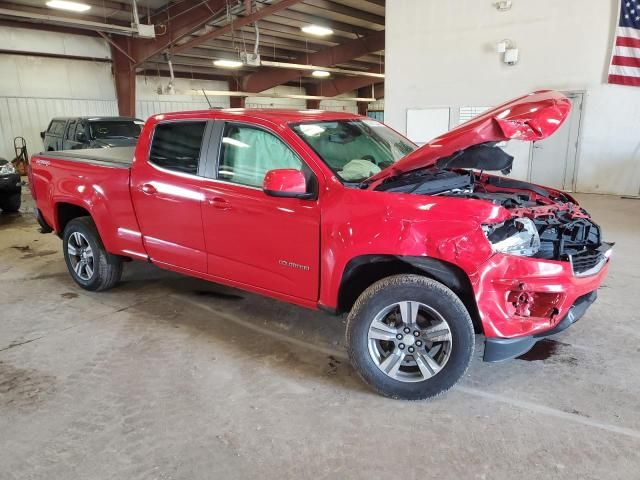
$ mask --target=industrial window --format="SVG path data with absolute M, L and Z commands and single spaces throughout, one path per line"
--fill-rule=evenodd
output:
M 261 187 L 265 175 L 269 170 L 290 168 L 291 169 L 303 170 L 303 164 L 296 154 L 281 140 L 273 134 L 259 128 L 236 124 L 226 124 L 223 134 L 218 173 L 218 179 L 249 186 Z
M 174 122 L 158 125 L 155 129 L 151 146 L 149 158 L 150 162 L 160 167 L 179 172 L 197 175 L 201 148 L 206 121 L 184 122 Z

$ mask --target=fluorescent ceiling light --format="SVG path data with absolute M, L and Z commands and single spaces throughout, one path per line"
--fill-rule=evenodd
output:
M 312 25 L 307 25 L 301 28 L 302 31 L 306 33 L 318 36 L 325 36 L 330 35 L 334 33 L 332 29 L 325 27 L 317 25 L 311 24 Z
M 323 78 L 328 77 L 330 76 L 330 72 L 321 70 L 316 70 L 312 72 L 312 76 L 317 77 Z
M 236 60 L 218 59 L 213 62 L 214 65 L 219 67 L 228 68 L 237 68 L 242 66 L 244 64 L 240 61 Z
M 90 9 L 90 5 L 82 3 L 75 2 L 63 0 L 51 0 L 45 3 L 48 7 L 53 8 L 71 11 L 78 12 L 84 12 Z

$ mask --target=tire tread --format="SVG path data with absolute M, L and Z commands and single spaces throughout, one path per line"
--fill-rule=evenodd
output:
M 391 393 L 370 381 L 363 376 L 362 372 L 366 367 L 363 363 L 363 357 L 352 350 L 352 339 L 355 324 L 360 318 L 360 314 L 369 300 L 390 287 L 401 286 L 413 286 L 417 284 L 435 290 L 444 297 L 449 299 L 451 304 L 459 311 L 460 317 L 464 319 L 467 329 L 471 334 L 471 350 L 468 358 L 473 358 L 475 344 L 474 327 L 470 316 L 466 308 L 458 296 L 451 290 L 443 284 L 425 276 L 414 274 L 400 274 L 383 278 L 369 286 L 358 298 L 354 304 L 347 318 L 346 339 L 350 361 L 361 379 L 380 395 L 391 398 L 402 398 L 406 400 L 415 401 L 429 399 L 434 399 L 443 395 L 456 385 L 465 375 L 470 362 L 468 362 L 464 370 L 456 380 L 446 388 L 433 395 L 425 396 L 417 396 L 410 398 L 400 397 Z

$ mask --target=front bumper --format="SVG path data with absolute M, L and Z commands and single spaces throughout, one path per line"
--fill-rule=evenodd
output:
M 486 362 L 499 362 L 520 356 L 527 352 L 540 340 L 563 331 L 579 320 L 586 312 L 588 308 L 597 298 L 597 291 L 594 291 L 578 298 L 574 304 L 569 309 L 563 318 L 555 327 L 548 331 L 529 336 L 509 339 L 501 338 L 486 338 L 483 360 Z
M 506 346 L 500 350 L 510 351 L 508 345 L 513 345 L 513 353 L 493 361 L 513 357 L 525 352 L 539 339 L 562 330 L 574 322 L 578 313 L 583 314 L 586 309 L 595 299 L 595 293 L 607 274 L 612 244 L 603 244 L 602 250 L 605 260 L 587 272 L 577 272 L 570 261 L 556 261 L 499 254 L 493 256 L 479 268 L 475 274 L 470 277 L 487 342 L 489 354 L 496 344 Z M 529 345 L 524 351 L 516 352 L 516 346 L 522 347 Z
M 21 192 L 21 179 L 20 175 L 16 173 L 14 174 L 10 174 L 0 175 L 0 195 L 10 195 Z

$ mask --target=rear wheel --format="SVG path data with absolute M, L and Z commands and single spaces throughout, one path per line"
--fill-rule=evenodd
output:
M 357 300 L 348 318 L 347 329 L 347 342 L 352 363 L 363 380 L 381 394 L 389 397 L 411 400 L 430 398 L 446 392 L 463 376 L 470 362 L 474 348 L 474 330 L 468 311 L 458 297 L 447 287 L 431 279 L 417 275 L 398 275 L 383 279 L 369 287 Z
M 84 289 L 94 291 L 106 290 L 113 287 L 120 280 L 122 272 L 122 260 L 117 256 L 108 253 L 104 247 L 94 223 L 90 217 L 80 217 L 70 221 L 65 228 L 63 238 L 64 257 L 70 274 L 76 283 Z
M 0 209 L 5 212 L 18 212 L 21 205 L 21 194 L 22 193 L 18 192 L 0 200 Z

